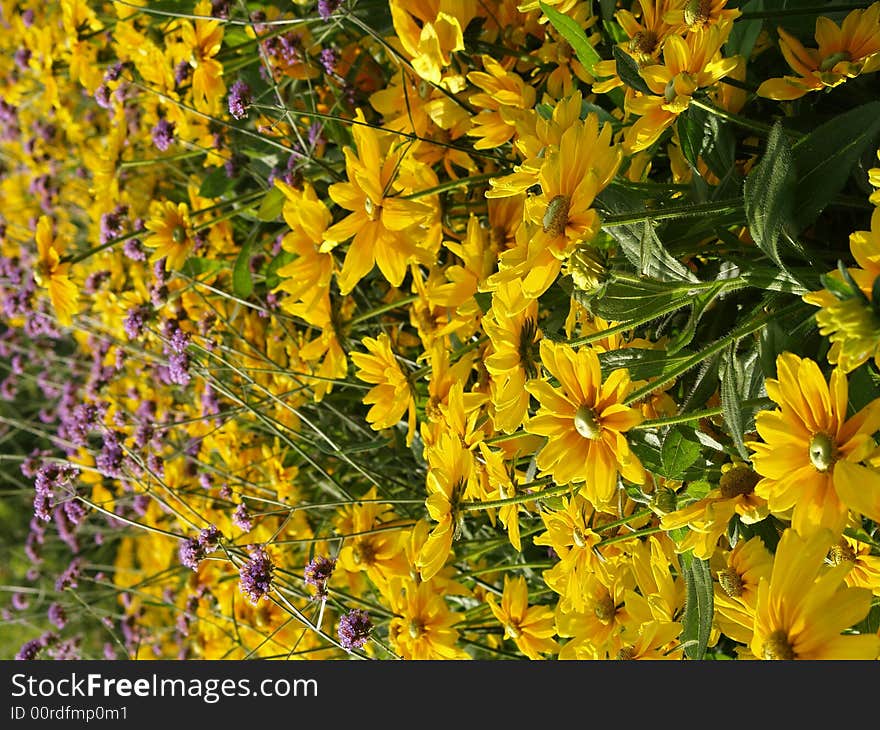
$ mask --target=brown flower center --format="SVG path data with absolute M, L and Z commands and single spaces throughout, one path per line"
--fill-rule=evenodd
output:
M 614 602 L 610 595 L 606 594 L 597 601 L 594 607 L 594 612 L 597 618 L 602 621 L 607 623 L 613 619 L 616 613 L 616 607 Z
M 563 235 L 568 222 L 569 209 L 571 200 L 568 196 L 561 195 L 557 195 L 552 198 L 548 204 L 542 221 L 543 225 L 543 231 L 555 237 Z
M 831 548 L 829 552 L 829 560 L 836 566 L 845 563 L 854 563 L 856 560 L 856 555 L 849 543 L 842 539 L 841 542 Z
M 718 571 L 718 578 L 720 586 L 729 597 L 738 597 L 742 595 L 743 591 L 743 584 L 742 579 L 737 571 L 729 567 Z
M 722 497 L 726 499 L 731 499 L 741 495 L 751 494 L 761 477 L 750 468 L 744 465 L 737 465 L 722 474 L 719 484 Z

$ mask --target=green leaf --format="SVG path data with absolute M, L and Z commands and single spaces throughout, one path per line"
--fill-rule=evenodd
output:
M 274 290 L 281 282 L 283 278 L 277 274 L 279 269 L 296 259 L 296 254 L 283 250 L 277 254 L 265 268 L 266 286 L 268 290 Z
M 676 426 L 669 429 L 663 440 L 661 448 L 661 475 L 671 479 L 678 479 L 692 466 L 697 462 L 701 454 L 701 445 L 685 432 L 684 428 Z
M 233 288 L 233 293 L 238 297 L 242 299 L 249 297 L 253 290 L 253 281 L 250 269 L 250 245 L 247 244 L 242 247 L 237 257 L 233 267 L 233 276 L 232 280 Z
M 703 142 L 705 119 L 705 112 L 695 106 L 691 106 L 683 113 L 678 116 L 677 127 L 681 150 L 684 156 L 693 168 L 697 167 L 699 155 Z
M 742 397 L 743 381 L 736 355 L 734 341 L 727 349 L 723 358 L 719 374 L 721 382 L 720 393 L 721 397 L 722 413 L 730 435 L 742 459 L 748 459 L 749 454 L 744 442 L 745 418 L 743 411 Z
M 653 350 L 631 347 L 627 347 L 616 350 L 599 353 L 599 359 L 602 372 L 605 377 L 615 370 L 622 369 L 627 369 L 632 380 L 646 380 L 650 378 L 659 376 L 680 364 L 686 359 L 687 355 L 670 356 L 667 352 L 660 350 Z
M 612 50 L 613 56 L 616 62 L 616 69 L 618 77 L 628 86 L 644 94 L 653 94 L 645 81 L 640 75 L 638 62 L 634 58 L 624 51 L 618 46 L 614 46 Z
M 591 301 L 590 308 L 593 313 L 603 318 L 620 322 L 656 317 L 691 304 L 691 299 L 687 289 L 683 289 L 681 285 L 647 279 L 637 282 L 622 280 L 613 280 L 606 285 L 603 295 Z
M 792 219 L 794 204 L 794 185 L 795 175 L 792 151 L 781 124 L 777 122 L 773 127 L 768 138 L 767 147 L 760 163 L 752 169 L 745 182 L 744 189 L 745 210 L 750 232 L 758 247 L 783 269 L 777 245 L 782 230 Z
M 286 198 L 281 190 L 274 185 L 266 194 L 263 198 L 257 213 L 257 219 L 266 222 L 276 221 L 281 212 Z
M 205 275 L 209 275 L 227 267 L 227 262 L 220 260 L 197 257 L 190 257 L 185 261 L 181 271 L 182 274 L 190 278 L 198 278 Z
M 750 20 L 740 20 L 734 23 L 724 48 L 725 57 L 740 55 L 747 59 L 751 57 L 751 53 L 763 27 L 763 19 L 752 19 Z M 745 13 L 752 12 L 759 12 L 765 10 L 763 0 L 752 0 L 740 6 L 741 11 Z
M 199 191 L 199 197 L 215 199 L 220 197 L 227 192 L 233 187 L 235 180 L 228 177 L 223 167 L 217 167 L 206 176 L 202 182 Z
M 874 101 L 852 109 L 819 126 L 806 137 L 798 141 L 792 149 L 795 167 L 797 171 L 797 184 L 795 192 L 794 217 L 796 232 L 800 232 L 812 224 L 834 196 L 843 189 L 862 153 L 870 146 L 876 147 L 877 138 L 880 133 L 880 101 Z
M 726 281 L 720 280 L 709 290 L 692 297 L 691 302 L 691 312 L 688 320 L 684 327 L 667 343 L 666 350 L 669 354 L 675 354 L 691 342 L 696 334 L 697 325 L 706 311 L 727 285 Z
M 714 610 L 714 595 L 712 578 L 708 561 L 695 558 L 689 552 L 680 555 L 679 560 L 686 587 L 686 595 L 684 613 L 682 619 L 682 630 L 681 641 L 685 648 L 685 653 L 688 658 L 694 660 L 701 660 L 705 655 L 711 630 Z
M 598 53 L 589 42 L 585 31 L 577 21 L 547 5 L 543 2 L 539 2 L 540 9 L 552 25 L 568 43 L 575 52 L 578 59 L 591 76 L 594 75 L 593 68 L 596 63 L 602 60 Z

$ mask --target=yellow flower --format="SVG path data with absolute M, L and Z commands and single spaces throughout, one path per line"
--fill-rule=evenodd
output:
M 722 633 L 735 641 L 748 645 L 752 639 L 759 583 L 762 579 L 769 580 L 772 571 L 773 556 L 767 549 L 760 537 L 756 536 L 746 540 L 740 540 L 732 550 L 727 552 L 721 564 L 711 563 L 717 580 L 714 586 L 714 620 Z
M 850 236 L 850 250 L 858 265 L 847 269 L 859 291 L 852 291 L 853 296 L 839 298 L 826 288 L 803 295 L 803 301 L 822 308 L 815 314 L 820 334 L 829 338 L 831 344 L 827 358 L 847 374 L 871 358 L 880 368 L 880 319 L 874 311 L 873 294 L 873 285 L 880 272 L 880 208 L 873 210 L 870 231 L 855 231 Z M 838 270 L 830 272 L 829 277 L 842 284 L 842 276 Z
M 213 19 L 208 20 L 200 19 L 193 22 L 183 21 L 181 27 L 183 43 L 191 53 L 189 62 L 193 69 L 191 84 L 193 104 L 198 111 L 209 114 L 217 114 L 221 109 L 226 89 L 223 79 L 223 64 L 215 58 L 220 51 L 223 39 L 224 29 L 221 21 Z M 209 0 L 201 0 L 193 11 L 195 15 L 211 16 L 211 4 Z
M 500 607 L 492 595 L 487 595 L 487 601 L 496 619 L 504 626 L 506 638 L 511 638 L 522 652 L 531 659 L 540 660 L 542 654 L 553 653 L 558 650 L 557 644 L 551 637 L 555 634 L 554 613 L 552 609 L 546 606 L 528 606 L 528 588 L 524 577 L 518 576 L 512 579 L 505 574 L 503 591 Z
M 847 536 L 842 536 L 838 543 L 832 546 L 829 555 L 829 560 L 832 565 L 847 564 L 852 568 L 845 578 L 847 585 L 855 587 L 862 587 L 871 590 L 874 595 L 880 596 L 880 556 L 872 554 L 873 549 L 872 545 Z
M 679 553 L 693 550 L 694 557 L 707 560 L 714 552 L 731 519 L 738 514 L 744 524 L 753 524 L 763 519 L 769 514 L 766 499 L 755 495 L 754 489 L 760 478 L 750 467 L 744 464 L 731 465 L 723 472 L 717 488 L 711 490 L 705 497 L 661 517 L 661 527 L 667 531 L 687 526 L 689 530 L 678 546 Z
M 530 396 L 524 387 L 528 381 L 538 376 L 540 370 L 539 353 L 539 344 L 542 334 L 538 324 L 538 300 L 524 296 L 520 281 L 516 279 L 502 284 L 493 293 L 491 308 L 482 321 L 483 328 L 492 345 L 491 353 L 483 362 L 492 379 L 493 424 L 498 429 L 508 434 L 518 429 L 527 416 Z
M 404 413 L 408 413 L 407 445 L 411 444 L 415 433 L 416 421 L 416 413 L 411 384 L 392 351 L 389 336 L 383 332 L 375 338 L 367 337 L 362 341 L 368 353 L 351 353 L 351 359 L 358 368 L 357 377 L 366 382 L 374 384 L 362 401 L 366 404 L 373 404 L 366 416 L 368 422 L 375 431 L 393 427 L 402 417 Z
M 392 648 L 402 657 L 409 660 L 470 659 L 469 655 L 457 646 L 459 631 L 453 627 L 462 617 L 449 609 L 443 594 L 431 580 L 417 582 L 407 579 L 392 582 L 388 596 L 394 615 L 389 624 L 389 640 Z
M 479 447 L 484 459 L 488 482 L 491 488 L 498 490 L 489 497 L 492 499 L 509 499 L 516 496 L 516 483 L 515 466 L 505 464 L 502 452 L 492 451 L 485 442 L 480 442 Z M 519 516 L 519 504 L 511 504 L 503 506 L 498 509 L 498 515 L 502 525 L 506 528 L 510 543 L 518 552 L 522 552 Z
M 758 589 L 754 635 L 750 644 L 751 654 L 760 659 L 797 660 L 874 660 L 880 652 L 880 638 L 877 634 L 849 635 L 843 633 L 866 617 L 871 605 L 871 591 L 863 588 L 850 588 L 843 582 L 850 568 L 847 564 L 828 568 L 825 564 L 825 558 L 836 537 L 828 530 L 820 530 L 808 538 L 801 537 L 795 529 L 787 529 L 778 543 L 770 579 L 761 579 Z
M 836 87 L 850 78 L 877 71 L 880 67 L 880 2 L 875 2 L 869 8 L 852 10 L 839 26 L 829 18 L 820 15 L 816 20 L 815 37 L 818 48 L 807 48 L 792 35 L 779 27 L 780 49 L 787 62 L 797 75 L 769 79 L 760 84 L 757 95 L 777 100 L 791 100 L 799 98 L 810 92 Z
M 641 75 L 651 92 L 628 99 L 625 106 L 628 111 L 640 117 L 625 133 L 625 146 L 631 154 L 646 149 L 658 139 L 663 132 L 675 122 L 679 115 L 689 107 L 692 95 L 699 89 L 711 87 L 735 68 L 738 61 L 737 57 L 723 58 L 720 50 L 726 41 L 733 23 L 722 21 L 703 30 L 697 30 L 684 37 L 673 35 L 667 39 L 663 52 L 664 64 L 657 64 L 644 67 L 640 70 Z
M 686 0 L 684 4 L 666 11 L 664 15 L 664 20 L 676 28 L 678 32 L 691 32 L 706 28 L 721 21 L 732 22 L 743 13 L 739 8 L 727 9 L 727 0 Z
M 357 152 L 348 147 L 344 149 L 348 182 L 333 183 L 327 192 L 333 201 L 351 213 L 326 230 L 319 252 L 326 253 L 353 237 L 337 279 L 341 294 L 347 294 L 376 264 L 390 285 L 397 287 L 402 283 L 409 261 L 419 259 L 420 253 L 413 229 L 425 224 L 432 212 L 431 206 L 420 200 L 407 200 L 395 196 L 400 187 L 396 180 L 404 151 L 387 149 L 390 135 L 380 135 L 374 128 L 366 126 L 363 112 L 358 108 L 352 130 Z
M 756 494 L 767 499 L 770 511 L 777 515 L 791 510 L 792 527 L 805 536 L 823 526 L 840 535 L 849 516 L 848 510 L 875 520 L 880 519 L 880 471 L 860 463 L 871 455 L 875 447 L 872 435 L 880 426 L 880 399 L 874 401 L 847 419 L 848 385 L 845 375 L 837 369 L 832 372 L 829 386 L 815 362 L 787 352 L 777 358 L 777 379 L 766 379 L 767 394 L 780 406 L 777 410 L 760 412 L 756 418 L 756 429 L 763 442 L 751 442 L 747 444 L 754 452 L 752 459 L 753 469 L 763 477 L 754 488 Z
M 152 217 L 146 222 L 146 227 L 151 233 L 142 240 L 145 246 L 155 249 L 151 257 L 153 261 L 165 258 L 165 268 L 171 270 L 181 269 L 193 247 L 193 233 L 187 203 L 167 201 L 155 204 Z
M 535 89 L 524 81 L 519 74 L 507 70 L 496 60 L 489 56 L 482 56 L 484 71 L 472 71 L 467 76 L 468 80 L 481 89 L 480 93 L 473 94 L 469 99 L 470 104 L 483 110 L 471 118 L 474 126 L 467 134 L 479 138 L 474 144 L 474 149 L 492 149 L 498 147 L 511 140 L 516 133 L 516 125 L 535 104 Z
M 440 571 L 450 554 L 453 542 L 459 532 L 461 515 L 457 506 L 471 486 L 473 471 L 473 456 L 462 444 L 460 439 L 450 433 L 442 433 L 434 447 L 426 450 L 428 465 L 427 486 L 428 496 L 426 504 L 430 517 L 437 523 L 418 554 L 416 561 L 422 580 L 429 580 Z
M 72 316 L 78 309 L 78 291 L 76 286 L 69 278 L 70 263 L 61 263 L 61 256 L 64 251 L 64 244 L 54 237 L 52 220 L 47 216 L 43 215 L 38 219 L 35 235 L 38 257 L 34 270 L 34 278 L 37 285 L 47 290 L 59 323 L 63 326 L 71 326 Z
M 590 348 L 575 350 L 566 344 L 541 340 L 540 350 L 542 363 L 549 373 L 559 381 L 560 387 L 555 389 L 548 382 L 535 380 L 526 385 L 526 389 L 539 400 L 541 405 L 537 414 L 526 423 L 525 430 L 549 438 L 537 455 L 537 464 L 543 473 L 549 473 L 558 484 L 583 483 L 580 493 L 598 509 L 610 503 L 616 494 L 618 475 L 637 484 L 644 483 L 645 473 L 640 461 L 631 451 L 624 434 L 643 420 L 640 411 L 622 404 L 633 387 L 626 369 L 616 369 L 603 383 L 597 353 Z

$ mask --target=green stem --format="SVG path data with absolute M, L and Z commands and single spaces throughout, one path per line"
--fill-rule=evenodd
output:
M 682 363 L 655 380 L 633 391 L 623 403 L 629 405 L 643 398 L 673 381 L 681 375 L 707 358 L 721 351 L 732 342 L 762 328 L 771 319 L 785 315 L 801 306 L 802 302 L 798 300 L 778 310 L 765 312 L 750 322 L 747 322 L 684 361 Z
M 600 532 L 615 528 L 649 515 L 653 514 L 652 510 L 647 508 L 636 512 L 628 516 L 615 521 L 603 524 L 596 527 L 593 531 L 596 532 Z
M 460 178 L 456 180 L 451 180 L 431 188 L 430 188 L 399 197 L 406 200 L 416 199 L 443 192 L 461 187 L 466 187 L 475 184 L 488 181 L 490 179 L 498 176 L 498 173 L 483 173 L 485 174 L 476 175 L 465 178 Z
M 386 303 L 352 319 L 349 324 L 354 326 L 375 317 L 402 306 L 405 306 L 418 300 L 418 295 L 411 295 L 394 301 Z
M 629 533 L 630 534 L 619 535 L 601 541 L 595 546 L 598 548 L 613 544 L 618 543 L 665 531 L 660 527 L 653 527 L 651 528 L 647 528 Z
M 783 17 L 787 17 L 809 15 L 825 15 L 835 12 L 845 12 L 855 10 L 864 9 L 869 6 L 862 3 L 860 4 L 848 4 L 816 6 L 797 8 L 747 12 L 742 13 L 737 20 L 774 19 Z
M 158 157 L 150 159 L 144 159 L 123 161 L 117 166 L 121 169 L 128 169 L 154 165 L 160 163 L 169 162 L 187 159 L 205 154 L 205 150 L 193 150 L 167 156 Z
M 573 486 L 569 484 L 557 485 L 541 491 L 519 495 L 511 498 L 477 502 L 463 502 L 458 505 L 458 508 L 463 511 L 476 511 L 487 509 L 519 504 L 533 501 L 558 495 L 572 490 Z M 543 480 L 534 480 L 531 484 L 539 483 Z
M 648 211 L 627 213 L 605 216 L 602 220 L 602 228 L 626 225 L 647 221 L 704 216 L 705 214 L 728 213 L 743 210 L 744 205 L 741 199 L 728 199 L 719 201 L 713 201 L 708 203 L 674 206 Z
M 647 420 L 633 427 L 631 430 L 654 428 L 679 424 L 711 417 L 723 414 L 723 408 L 720 406 L 715 407 L 678 415 L 667 417 Z M 768 406 L 774 402 L 768 398 L 757 398 L 741 402 L 744 409 L 745 408 Z
M 771 131 L 772 127 L 763 123 L 754 121 L 747 118 L 720 108 L 706 101 L 692 98 L 690 104 L 696 107 L 712 114 L 720 118 L 764 136 L 768 135 Z
M 74 256 L 66 257 L 62 258 L 61 262 L 73 265 L 82 261 L 102 251 L 112 248 L 118 244 L 133 238 L 143 235 L 146 231 L 134 231 L 125 235 L 108 241 Z

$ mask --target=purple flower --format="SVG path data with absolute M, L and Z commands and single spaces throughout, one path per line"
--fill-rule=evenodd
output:
M 260 599 L 268 595 L 271 589 L 274 565 L 264 547 L 253 545 L 249 547 L 250 559 L 244 562 L 240 569 L 240 580 L 239 584 L 240 590 L 249 600 L 253 605 L 257 605 Z
M 191 73 L 192 69 L 188 61 L 182 60 L 174 67 L 174 77 L 175 85 L 179 87 L 187 80 Z
M 246 504 L 243 502 L 238 505 L 233 514 L 232 519 L 233 524 L 235 525 L 245 532 L 251 531 L 253 525 Z
M 194 571 L 196 571 L 202 558 L 204 557 L 202 549 L 197 538 L 189 538 L 182 541 L 178 550 L 178 555 L 180 563 Z
M 233 83 L 228 96 L 228 105 L 230 114 L 237 120 L 244 119 L 247 115 L 247 109 L 251 101 L 251 90 L 247 83 L 239 79 Z
M 130 308 L 123 323 L 123 327 L 129 339 L 134 340 L 140 338 L 144 331 L 146 322 L 152 314 L 152 307 L 146 304 L 142 304 Z
M 29 70 L 29 62 L 32 54 L 31 50 L 25 47 L 18 48 L 14 55 L 14 60 L 18 68 L 23 71 Z
M 327 593 L 326 585 L 336 566 L 336 559 L 325 556 L 317 556 L 304 568 L 304 577 L 306 584 L 314 586 L 317 590 L 316 598 L 322 598 L 326 597 Z
M 47 613 L 50 622 L 59 629 L 63 629 L 67 621 L 66 613 L 63 607 L 60 603 L 54 602 L 49 607 Z
M 170 147 L 174 140 L 175 125 L 163 118 L 153 127 L 151 131 L 153 143 L 157 149 L 164 152 Z
M 338 630 L 338 637 L 341 645 L 348 651 L 360 648 L 365 644 L 373 629 L 373 624 L 367 612 L 361 609 L 353 609 L 339 619 Z
M 123 248 L 123 252 L 125 256 L 134 261 L 145 261 L 147 257 L 140 240 L 136 238 L 125 241 Z
M 324 20 L 328 20 L 335 11 L 341 4 L 341 0 L 319 0 L 317 5 L 319 16 Z
M 190 361 L 187 353 L 172 353 L 169 357 L 167 373 L 168 380 L 172 383 L 184 386 L 188 385 L 191 379 L 189 371 Z
M 112 108 L 111 97 L 112 92 L 108 85 L 105 83 L 98 87 L 94 94 L 95 101 L 99 106 L 108 110 Z
M 79 558 L 74 558 L 68 566 L 58 577 L 55 583 L 55 590 L 59 592 L 66 590 L 68 588 L 73 588 L 77 587 L 79 578 L 81 571 L 81 562 Z
M 128 211 L 127 205 L 118 205 L 112 212 L 103 214 L 100 221 L 100 243 L 105 243 L 112 239 L 122 235 L 124 228 L 125 217 Z
M 206 553 L 214 551 L 218 547 L 219 540 L 222 536 L 218 528 L 211 524 L 209 527 L 201 530 L 197 539 L 199 544 Z
M 54 493 L 56 489 L 69 485 L 79 474 L 79 470 L 72 465 L 49 462 L 44 464 L 37 470 L 34 481 L 35 492 L 34 507 L 36 517 L 44 521 L 49 521 L 51 517 L 50 510 L 53 504 Z
M 21 647 L 15 656 L 15 660 L 34 660 L 48 643 L 45 634 L 43 636 L 27 641 Z

